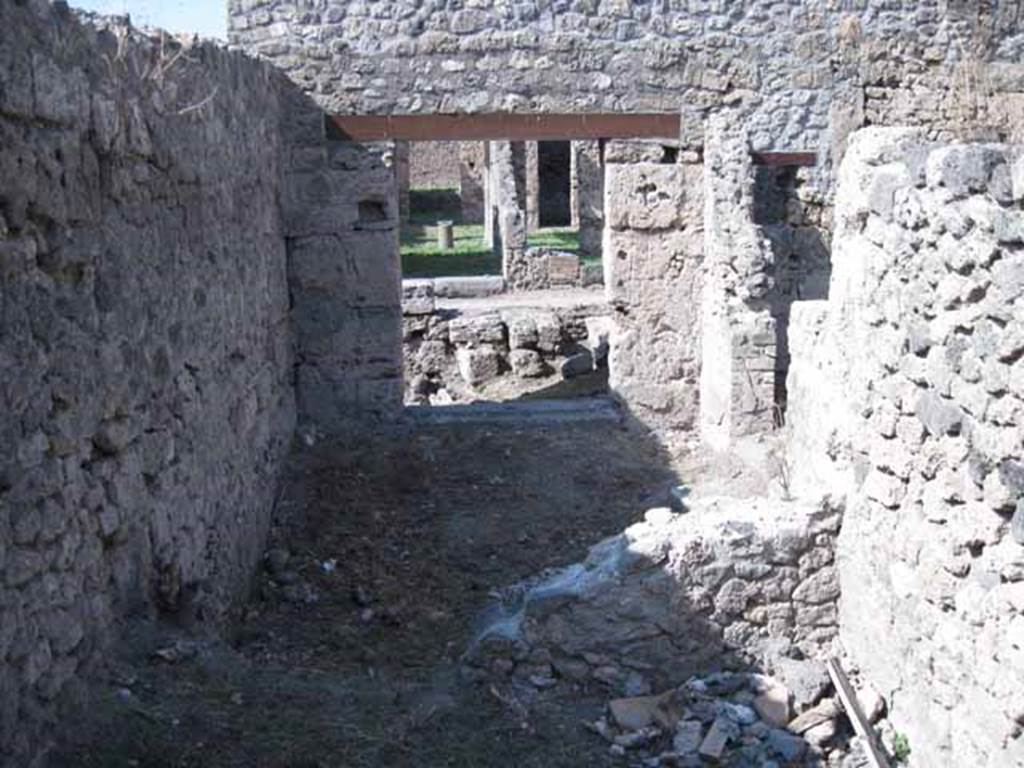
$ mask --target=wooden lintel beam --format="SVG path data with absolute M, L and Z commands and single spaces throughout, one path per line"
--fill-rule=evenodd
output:
M 817 165 L 817 155 L 813 152 L 752 152 L 752 158 L 755 165 L 774 167 L 792 166 L 801 167 L 811 167 Z
M 478 114 L 450 114 L 362 116 L 328 115 L 328 135 L 333 139 L 355 141 L 405 140 L 409 141 L 468 140 L 505 140 L 526 141 L 549 140 L 657 138 L 678 141 L 681 115 L 668 113 L 605 114 L 560 114 L 482 113 Z
M 680 132 L 680 115 L 671 113 L 601 113 L 579 114 L 557 113 L 536 114 L 522 113 L 481 113 L 477 114 L 378 115 L 327 115 L 327 136 L 333 140 L 359 142 L 399 140 L 404 141 L 471 141 L 504 140 L 523 141 L 601 139 L 660 139 L 673 142 L 678 141 Z M 814 152 L 753 152 L 752 157 L 756 165 L 777 167 L 788 166 L 808 167 L 816 164 L 817 158 Z

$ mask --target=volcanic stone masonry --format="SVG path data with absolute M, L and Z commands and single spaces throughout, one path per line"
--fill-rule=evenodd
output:
M 102 653 L 116 618 L 138 610 L 215 619 L 241 596 L 263 547 L 280 466 L 295 424 L 284 229 L 278 202 L 282 148 L 278 120 L 280 77 L 271 67 L 205 43 L 185 49 L 145 37 L 124 25 L 83 25 L 58 5 L 3 3 L 0 7 L 0 265 L 2 272 L 0 362 L 0 763 L 27 766 L 34 751 L 53 736 L 54 714 L 74 704 L 77 677 Z
M 1021 719 L 1024 714 L 1024 377 L 1024 160 L 1020 147 L 930 143 L 924 130 L 868 129 L 853 136 L 838 181 L 832 281 L 828 301 L 794 305 L 791 342 L 795 358 L 789 382 L 792 485 L 798 494 L 845 493 L 846 511 L 838 543 L 841 640 L 861 668 L 891 702 L 893 719 L 909 736 L 918 766 L 1017 766 L 1024 762 Z
M 605 285 L 615 323 L 609 354 L 610 386 L 642 424 L 689 437 L 703 424 L 709 444 L 725 449 L 785 424 L 785 476 L 796 498 L 772 520 L 772 507 L 751 499 L 748 532 L 757 551 L 737 554 L 713 510 L 669 520 L 655 513 L 641 533 L 665 555 L 700 546 L 731 565 L 733 576 L 718 585 L 712 564 L 691 575 L 672 558 L 604 585 L 629 591 L 649 576 L 694 598 L 692 615 L 720 645 L 767 664 L 761 641 L 776 630 L 807 654 L 838 641 L 886 697 L 892 723 L 911 738 L 914 765 L 1002 768 L 1024 764 L 1024 208 L 1024 3 L 953 0 L 693 0 L 536 2 L 229 0 L 232 50 L 135 31 L 124 19 L 81 19 L 59 0 L 6 0 L 0 11 L 0 764 L 38 766 L 84 681 L 129 615 L 215 623 L 229 617 L 246 591 L 265 539 L 279 472 L 297 426 L 366 440 L 365 420 L 400 416 L 403 394 L 398 175 L 407 169 L 400 146 L 329 141 L 323 113 L 681 111 L 682 134 L 662 144 L 617 141 L 574 144 L 581 226 L 590 240 L 602 229 Z M 491 141 L 480 160 L 499 172 L 482 182 L 487 227 L 510 249 L 524 249 L 526 226 L 522 145 Z M 767 171 L 751 165 L 750 150 L 815 151 L 816 167 Z M 526 611 L 527 641 L 564 652 L 557 627 Z M 790 513 L 801 515 L 783 539 L 798 544 L 775 562 L 776 531 Z M 554 619 L 604 603 L 607 593 L 570 606 L 547 604 Z M 728 344 L 721 359 L 709 352 L 709 334 Z

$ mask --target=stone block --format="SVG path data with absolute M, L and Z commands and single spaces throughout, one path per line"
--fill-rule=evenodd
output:
M 510 349 L 530 349 L 536 347 L 539 339 L 535 320 L 531 315 L 518 313 L 503 314 L 502 318 L 508 328 L 509 345 Z
M 959 433 L 963 425 L 964 416 L 962 410 L 950 401 L 945 400 L 932 392 L 924 392 L 919 395 L 915 407 L 915 413 L 920 421 L 932 436 L 954 435 Z
M 607 225 L 613 229 L 654 230 L 673 229 L 679 225 L 687 196 L 682 184 L 683 174 L 681 166 L 644 163 L 633 165 L 607 165 L 606 170 L 606 207 L 605 214 Z
M 558 252 L 549 252 L 547 256 L 547 269 L 549 285 L 553 287 L 564 286 L 577 286 L 580 281 L 580 258 L 574 254 Z
M 481 345 L 476 347 L 461 347 L 456 350 L 456 360 L 460 374 L 466 383 L 473 387 L 482 385 L 500 376 L 502 369 L 502 357 L 495 348 L 489 345 Z
M 434 287 L 432 280 L 412 280 L 408 279 L 402 281 L 402 311 L 404 315 L 428 315 L 433 313 L 435 309 Z
M 449 340 L 452 345 L 458 345 L 473 346 L 485 344 L 505 344 L 506 327 L 497 313 L 492 314 L 463 316 L 455 318 L 449 322 Z
M 545 376 L 550 371 L 549 367 L 537 351 L 526 349 L 514 349 L 510 352 L 509 359 L 513 373 L 520 378 L 535 378 Z
M 588 350 L 584 350 L 568 357 L 563 361 L 560 369 L 562 377 L 565 379 L 575 378 L 586 374 L 592 371 L 594 367 L 594 362 L 592 353 Z
M 415 359 L 417 368 L 424 373 L 431 374 L 440 374 L 447 366 L 450 358 L 448 350 L 448 345 L 441 341 L 428 341 L 423 342 L 417 351 Z
M 505 279 L 500 275 L 488 275 L 486 276 L 462 277 L 439 277 L 434 280 L 435 295 L 440 298 L 479 298 L 499 294 L 505 292 Z

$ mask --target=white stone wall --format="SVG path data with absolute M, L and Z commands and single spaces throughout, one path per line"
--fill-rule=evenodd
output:
M 841 587 L 841 639 L 862 669 L 888 697 L 894 724 L 908 735 L 916 766 L 1015 766 L 1024 761 L 1020 722 L 1024 714 L 1024 229 L 1024 171 L 1020 148 L 979 144 L 930 145 L 925 132 L 906 129 L 868 129 L 855 134 L 840 172 L 832 276 L 828 304 L 799 309 L 789 392 L 803 403 L 792 415 L 792 470 L 800 488 L 846 494 L 847 506 L 838 552 Z

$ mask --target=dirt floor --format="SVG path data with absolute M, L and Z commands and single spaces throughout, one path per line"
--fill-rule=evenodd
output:
M 582 687 L 564 681 L 544 691 L 473 679 L 459 664 L 491 591 L 552 567 L 580 560 L 589 546 L 637 520 L 678 481 L 672 458 L 637 426 L 605 422 L 521 427 L 468 424 L 391 428 L 369 440 L 319 444 L 296 451 L 279 501 L 273 539 L 252 601 L 226 641 L 171 627 L 140 626 L 129 637 L 95 685 L 88 718 L 54 758 L 54 766 L 357 768 L 365 766 L 487 766 L 529 768 L 623 765 L 580 721 L 598 717 L 609 695 L 598 683 Z

